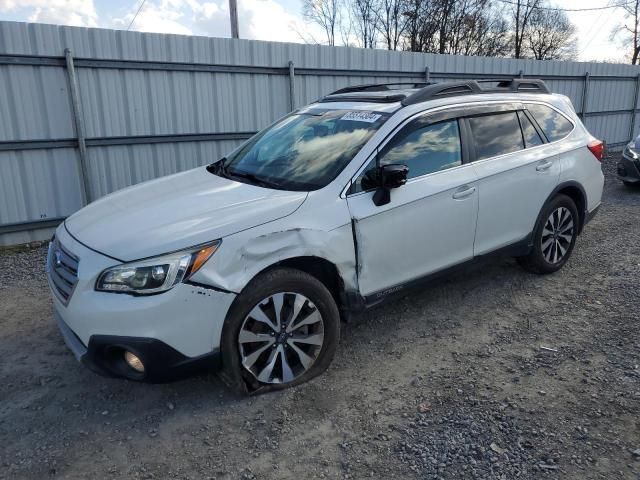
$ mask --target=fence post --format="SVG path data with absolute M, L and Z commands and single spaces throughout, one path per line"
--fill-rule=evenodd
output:
M 295 110 L 295 70 L 293 61 L 288 61 L 289 73 L 289 97 L 290 111 Z
M 581 106 L 581 111 L 579 115 L 583 122 L 585 122 L 587 105 L 588 94 L 589 86 L 589 79 L 590 75 L 589 72 L 585 72 L 583 84 L 583 88 Z
M 79 161 L 78 166 L 81 177 L 81 188 L 82 206 L 86 205 L 91 200 L 89 179 L 86 165 L 87 163 L 87 152 L 85 140 L 84 123 L 81 108 L 77 83 L 77 79 L 74 66 L 73 58 L 71 50 L 68 47 L 65 51 L 66 67 L 70 90 L 75 127 L 79 152 Z
M 629 137 L 631 141 L 634 139 L 634 135 L 636 119 L 637 104 L 640 90 L 640 73 L 636 77 L 636 83 L 633 103 L 632 108 L 632 115 L 630 127 Z
M 427 65 L 427 67 L 425 67 L 425 79 L 426 83 L 430 83 L 430 69 Z

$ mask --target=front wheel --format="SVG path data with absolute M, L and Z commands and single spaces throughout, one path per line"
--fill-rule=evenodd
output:
M 235 386 L 242 386 L 251 392 L 284 388 L 305 382 L 318 375 L 328 368 L 335 353 L 339 340 L 339 312 L 332 295 L 318 279 L 304 272 L 287 268 L 278 268 L 259 275 L 247 286 L 235 301 L 227 317 L 223 331 L 221 344 L 225 376 Z
M 517 258 L 523 268 L 534 273 L 543 274 L 557 272 L 568 260 L 574 247 L 579 227 L 579 215 L 574 201 L 566 195 L 559 194 L 544 206 L 539 216 L 533 236 L 533 246 L 530 253 L 526 256 Z

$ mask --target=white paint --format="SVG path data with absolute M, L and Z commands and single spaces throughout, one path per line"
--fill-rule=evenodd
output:
M 385 294 L 403 288 L 401 284 L 520 240 L 531 232 L 544 201 L 560 181 L 576 181 L 586 190 L 588 211 L 599 205 L 604 181 L 600 165 L 585 146 L 593 138 L 584 128 L 565 97 L 558 95 L 499 94 L 447 98 L 399 109 L 371 138 L 345 169 L 327 187 L 311 192 L 284 192 L 247 185 L 217 177 L 200 168 L 125 189 L 91 204 L 66 221 L 74 240 L 63 225 L 56 232 L 62 245 L 80 258 L 79 283 L 66 308 L 54 298 L 55 306 L 63 319 L 85 344 L 93 333 L 158 338 L 188 356 L 199 356 L 219 347 L 221 328 L 233 299 L 263 270 L 292 257 L 319 257 L 336 266 L 346 291 L 363 295 Z M 418 115 L 464 105 L 486 105 L 512 101 L 547 103 L 562 111 L 577 125 L 565 140 L 414 178 L 405 185 L 391 191 L 391 203 L 375 207 L 371 192 L 346 196 L 347 187 L 399 127 Z M 152 296 L 134 296 L 94 291 L 95 281 L 103 270 L 119 263 L 97 251 L 128 261 L 182 249 L 221 238 L 222 245 L 192 280 L 230 293 L 179 284 L 167 292 Z M 358 111 L 359 105 L 343 103 L 311 106 L 315 108 L 345 108 Z M 536 167 L 551 160 L 551 167 L 541 173 Z M 384 109 L 399 108 L 399 104 L 384 104 Z M 469 195 L 459 195 L 464 189 Z
M 302 203 L 307 196 L 306 192 L 286 192 L 258 187 L 222 178 L 208 172 L 203 166 L 195 169 L 164 177 L 121 190 L 96 201 L 68 218 L 65 223 L 71 234 L 93 248 L 106 254 L 122 260 L 132 260 L 157 255 L 208 242 L 290 214 Z

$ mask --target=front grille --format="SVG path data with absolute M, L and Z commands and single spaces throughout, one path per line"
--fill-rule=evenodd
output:
M 69 301 L 77 284 L 78 266 L 79 262 L 78 258 L 67 250 L 59 243 L 55 237 L 50 244 L 47 261 L 47 269 L 52 289 L 61 302 L 66 305 Z

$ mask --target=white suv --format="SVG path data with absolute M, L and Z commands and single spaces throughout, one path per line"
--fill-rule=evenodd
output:
M 193 370 L 221 366 L 230 385 L 250 391 L 296 385 L 326 370 L 339 343 L 340 319 L 366 309 L 463 264 L 497 252 L 517 257 L 524 267 L 539 274 L 558 271 L 569 259 L 578 234 L 598 209 L 604 184 L 600 165 L 604 145 L 588 133 L 566 97 L 550 93 L 542 80 L 517 79 L 509 81 L 360 86 L 340 90 L 275 122 L 224 158 L 210 165 L 141 184 L 102 198 L 68 218 L 57 230 L 51 244 L 47 265 L 57 321 L 66 341 L 79 360 L 100 373 L 147 381 L 163 381 Z

